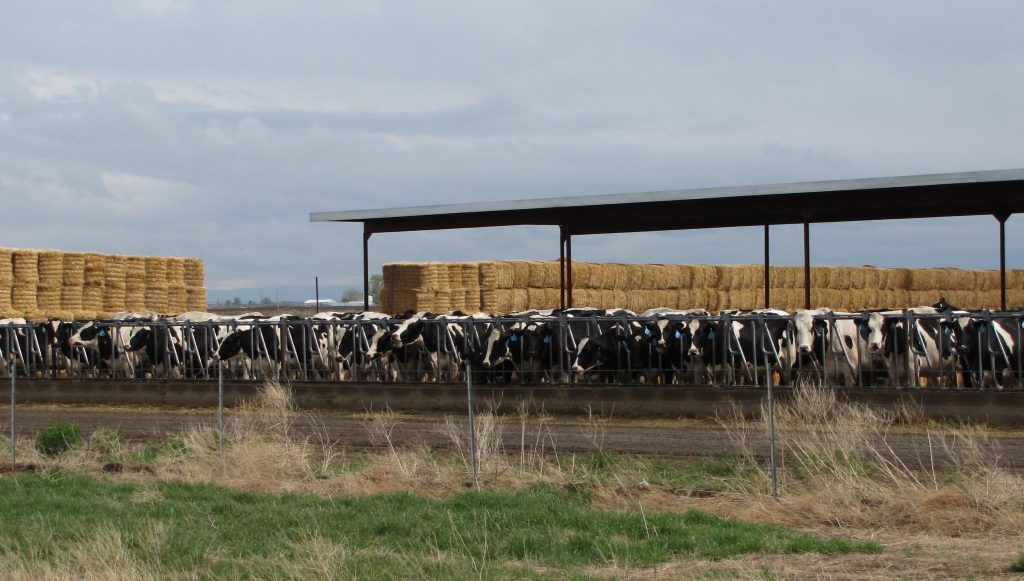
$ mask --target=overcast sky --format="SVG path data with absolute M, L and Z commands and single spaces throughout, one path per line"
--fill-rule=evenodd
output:
M 1024 167 L 1024 4 L 1018 0 L 862 2 L 527 2 L 273 2 L 147 0 L 52 2 L 5 2 L 0 28 L 0 245 L 133 254 L 196 256 L 205 260 L 210 289 L 321 283 L 361 286 L 360 228 L 352 225 L 309 223 L 309 212 Z M 813 261 L 820 264 L 997 267 L 997 222 L 981 218 L 813 226 Z M 763 255 L 760 228 L 575 238 L 577 259 L 637 262 L 759 262 Z M 377 236 L 371 240 L 371 270 L 388 261 L 558 257 L 556 229 L 504 228 Z M 773 228 L 773 261 L 795 264 L 803 260 L 799 226 Z M 1024 218 L 1017 216 L 1007 224 L 1010 267 L 1024 267 Z

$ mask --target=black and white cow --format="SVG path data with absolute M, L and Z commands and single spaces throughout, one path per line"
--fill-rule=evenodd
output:
M 941 313 L 935 307 L 924 306 L 900 311 L 887 311 L 871 313 L 868 320 L 868 349 L 871 354 L 882 353 L 891 384 L 898 387 L 909 386 L 924 386 L 932 383 L 954 385 L 958 383 L 958 366 L 959 323 L 957 318 Z
M 778 374 L 781 383 L 790 383 L 789 372 L 795 357 L 792 346 L 787 334 L 790 324 L 789 314 L 784 311 L 766 309 L 747 312 L 727 311 L 718 319 L 695 319 L 688 328 L 691 339 L 690 356 L 699 358 L 704 367 L 706 376 L 713 382 L 727 384 L 752 382 L 757 383 L 757 371 L 762 368 Z
M 815 365 L 821 365 L 821 378 L 824 384 L 852 386 L 862 383 L 861 379 L 866 376 L 864 372 L 870 370 L 871 358 L 868 349 L 868 315 L 851 313 L 834 312 L 826 307 L 814 310 L 797 310 L 793 316 L 793 324 L 794 340 L 797 360 L 810 356 Z
M 1000 389 L 1008 385 L 1023 387 L 1022 379 L 1022 367 L 1024 367 L 1024 351 L 1021 346 L 1024 335 L 1024 320 L 1016 317 L 999 317 L 983 312 L 959 319 L 961 329 L 957 349 L 967 385 L 978 387 L 995 387 Z
M 87 351 L 92 350 L 98 355 L 98 368 L 114 377 L 134 378 L 136 374 L 138 355 L 128 350 L 134 335 L 153 321 L 149 319 L 126 318 L 120 319 L 113 319 L 87 322 L 75 331 L 69 340 L 72 350 L 81 348 Z

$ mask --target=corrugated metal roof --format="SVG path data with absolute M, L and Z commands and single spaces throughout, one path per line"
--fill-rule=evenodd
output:
M 1010 214 L 1024 211 L 1024 168 L 985 171 L 696 189 L 458 204 L 420 206 L 399 208 L 310 213 L 311 222 L 361 222 L 368 233 L 516 225 L 562 225 L 569 234 L 586 234 L 812 222 L 824 222 L 994 214 Z

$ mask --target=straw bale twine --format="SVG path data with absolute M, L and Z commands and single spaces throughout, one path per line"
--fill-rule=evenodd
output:
M 34 288 L 38 281 L 39 276 L 38 267 L 38 251 L 23 249 L 15 249 L 12 254 L 13 274 L 16 283 L 20 283 L 24 285 L 30 285 Z

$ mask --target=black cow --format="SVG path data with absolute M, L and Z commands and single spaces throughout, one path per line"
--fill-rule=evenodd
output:
M 1022 380 L 1022 363 L 1024 363 L 1021 341 L 1024 336 L 1024 321 L 1018 318 L 981 316 L 976 315 L 966 320 L 961 320 L 962 330 L 957 346 L 960 362 L 965 372 L 965 383 L 970 386 L 1003 388 L 1007 384 L 1023 387 Z

